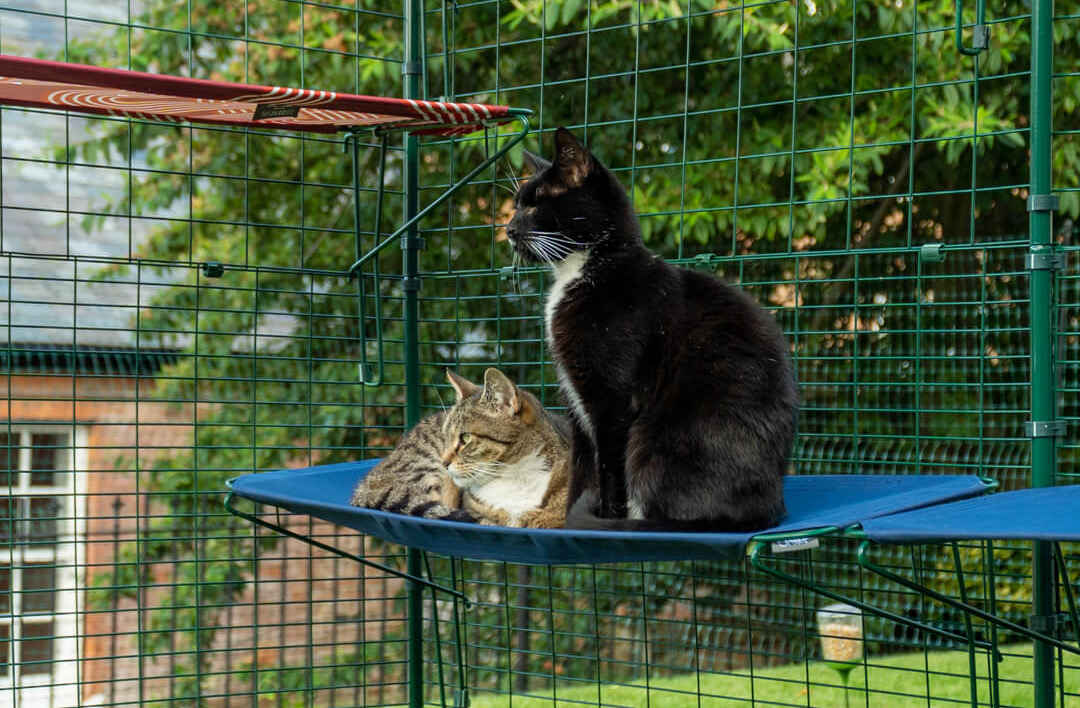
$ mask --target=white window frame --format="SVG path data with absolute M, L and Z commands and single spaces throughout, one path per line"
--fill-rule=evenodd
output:
M 0 552 L 0 563 L 9 564 L 11 575 L 10 611 L 0 617 L 0 622 L 9 628 L 8 669 L 0 673 L 0 708 L 64 708 L 80 705 L 79 686 L 79 662 L 81 646 L 80 619 L 82 615 L 80 588 L 81 569 L 85 567 L 85 515 L 87 431 L 84 427 L 57 423 L 3 424 L 0 433 L 18 436 L 19 446 L 18 472 L 14 486 L 0 486 L 0 494 L 16 496 L 53 496 L 59 500 L 56 541 L 52 544 L 31 547 L 16 541 Z M 36 614 L 30 618 L 19 617 L 21 602 L 21 566 L 35 562 L 50 563 L 55 569 L 56 600 L 53 612 Z M 19 672 L 21 624 L 39 619 L 43 622 L 52 621 L 52 667 L 49 673 L 23 675 Z M 61 484 L 30 486 L 31 438 L 33 434 L 67 435 L 67 448 L 57 449 L 57 468 L 71 472 L 53 481 Z

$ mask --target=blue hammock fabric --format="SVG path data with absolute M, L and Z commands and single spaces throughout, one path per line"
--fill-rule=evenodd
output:
M 983 494 L 988 486 L 976 476 L 901 476 L 845 475 L 790 476 L 784 480 L 788 514 L 779 526 L 754 533 L 698 533 L 589 531 L 509 528 L 425 519 L 349 506 L 347 502 L 357 481 L 378 462 L 370 460 L 306 468 L 283 470 L 241 476 L 231 481 L 231 490 L 237 496 L 332 522 L 393 543 L 445 555 L 541 565 L 582 564 L 699 559 L 733 559 L 743 556 L 748 543 L 758 534 L 799 532 L 834 527 L 844 529 L 880 516 Z
M 867 536 L 874 541 L 901 543 L 971 540 L 1019 540 L 1080 541 L 1080 517 L 1076 514 L 1080 505 L 1080 486 L 1060 486 L 1047 488 L 1008 491 L 956 502 L 944 506 L 932 507 L 867 520 L 862 525 Z

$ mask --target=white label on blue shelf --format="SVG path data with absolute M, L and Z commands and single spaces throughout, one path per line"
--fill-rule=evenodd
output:
M 771 548 L 774 553 L 779 553 L 795 551 L 808 550 L 819 547 L 819 541 L 815 536 L 814 538 L 798 538 L 776 541 L 771 544 Z

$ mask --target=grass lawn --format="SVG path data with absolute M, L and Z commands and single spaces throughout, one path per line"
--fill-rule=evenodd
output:
M 810 662 L 757 670 L 726 674 L 706 673 L 654 679 L 626 684 L 582 684 L 561 678 L 555 692 L 511 696 L 473 691 L 471 696 L 473 708 L 575 708 L 586 705 L 634 708 L 744 708 L 771 706 L 799 706 L 805 708 L 844 708 L 844 694 L 837 673 L 821 662 Z M 866 666 L 859 665 L 850 675 L 850 708 L 960 708 L 970 704 L 969 660 L 966 652 L 944 651 L 890 656 L 873 660 Z M 1012 645 L 1004 648 L 1005 659 L 998 665 L 1001 706 L 1032 707 L 1031 645 Z M 985 655 L 976 654 L 976 671 L 980 705 L 989 705 L 989 665 Z M 1068 693 L 1080 692 L 1080 656 L 1066 656 L 1065 687 Z M 1063 708 L 1080 708 L 1080 697 L 1067 695 Z

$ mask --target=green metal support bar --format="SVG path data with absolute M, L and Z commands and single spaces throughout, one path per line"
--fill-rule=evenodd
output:
M 358 270 L 353 270 L 349 273 L 356 276 L 359 302 L 359 332 L 361 361 L 359 375 L 360 382 L 372 386 L 382 385 L 385 370 L 384 337 L 380 281 L 379 261 L 376 257 L 373 261 L 373 283 L 375 306 L 376 350 L 376 362 L 374 372 L 368 361 L 365 331 L 366 309 L 366 292 L 364 274 Z M 353 189 L 355 244 L 356 259 L 362 258 L 363 248 L 361 233 L 360 181 L 360 153 L 359 134 L 351 133 L 345 137 L 346 147 L 351 146 L 353 167 Z M 385 174 L 389 135 L 384 133 L 381 137 L 378 174 L 375 221 L 373 231 L 376 242 L 381 234 L 382 215 L 385 192 Z
M 403 231 L 403 264 L 405 371 L 405 424 L 410 430 L 420 419 L 419 336 L 418 294 L 421 283 L 419 276 L 419 247 L 417 223 L 423 215 L 419 208 L 419 138 L 407 133 L 404 139 L 405 153 L 403 167 L 404 211 L 405 223 L 390 239 L 396 238 Z M 424 703 L 423 646 L 424 614 L 422 585 L 411 581 L 407 586 L 408 665 L 408 708 L 422 708 Z M 423 98 L 421 82 L 425 48 L 423 29 L 424 0 L 405 0 L 404 17 L 404 99 L 419 99 Z M 407 552 L 407 571 L 418 578 L 423 571 L 421 551 L 410 547 Z M 378 253 L 385 243 L 368 253 L 368 258 Z M 360 267 L 364 262 L 362 257 L 352 268 Z
M 860 566 L 873 573 L 930 598 L 966 613 L 1038 642 L 1046 642 L 1062 650 L 1080 655 L 1080 646 L 1075 646 L 998 616 L 993 613 L 981 609 L 961 600 L 948 596 L 906 578 L 869 560 L 871 541 L 863 541 L 858 548 L 857 557 Z
M 1052 91 L 1053 61 L 1053 0 L 1033 0 L 1031 23 L 1032 50 L 1030 91 L 1030 193 L 1033 199 L 1029 206 L 1030 249 L 1033 254 L 1053 248 L 1052 213 L 1047 207 L 1052 192 L 1052 138 L 1053 116 Z M 1032 428 L 1041 423 L 1053 423 L 1057 416 L 1055 344 L 1055 272 L 1051 269 L 1038 268 L 1030 270 L 1029 281 L 1030 300 L 1031 402 Z M 1056 583 L 1052 543 L 1037 540 L 1033 545 L 1032 580 L 1032 619 L 1042 620 L 1056 615 Z M 1047 641 L 1035 641 L 1033 649 L 1034 708 L 1053 708 L 1056 702 L 1055 681 L 1055 657 L 1052 644 Z M 1053 486 L 1056 472 L 1056 437 L 1052 435 L 1033 435 L 1031 441 L 1032 487 Z
M 364 255 L 360 254 L 359 206 L 355 206 L 357 229 L 357 259 L 349 268 L 349 274 L 357 276 L 361 335 L 361 352 L 360 381 L 366 385 L 377 386 L 382 385 L 385 363 L 381 295 L 378 288 L 379 280 L 378 254 L 386 247 L 405 236 L 405 259 L 409 259 L 409 253 L 418 251 L 416 238 L 418 223 L 473 180 L 478 175 L 501 159 L 528 134 L 530 128 L 528 118 L 529 110 L 511 109 L 519 126 L 519 131 L 466 175 L 446 190 L 421 211 L 418 205 L 418 182 L 411 203 L 408 183 L 406 187 L 406 222 Z M 375 288 L 376 363 L 374 373 L 368 361 L 363 328 L 366 315 L 366 297 L 363 274 L 359 270 L 370 261 L 374 263 L 373 273 Z M 377 240 L 380 233 L 381 214 L 384 186 L 387 132 L 381 135 L 383 142 L 380 163 L 375 235 Z M 354 171 L 354 195 L 359 193 L 358 166 L 359 162 L 357 134 L 350 134 L 345 140 L 352 140 Z M 403 281 L 407 308 L 410 296 L 410 288 L 419 287 L 419 279 L 406 275 Z M 406 135 L 405 175 L 409 175 L 409 143 L 418 152 L 417 137 Z M 406 314 L 406 346 L 408 346 L 408 308 Z M 418 162 L 413 165 L 412 173 L 417 174 Z
M 416 213 L 394 232 L 357 260 L 349 268 L 349 273 L 354 272 L 365 264 L 392 243 L 399 240 L 405 232 L 414 232 L 418 222 L 437 209 L 461 189 L 466 186 L 481 173 L 503 158 L 508 152 L 528 135 L 530 129 L 529 116 L 532 112 L 522 109 L 510 109 L 519 127 L 518 132 L 510 137 L 505 143 L 456 183 L 452 185 L 424 208 Z
M 275 532 L 303 542 L 320 549 L 378 570 L 416 584 L 451 595 L 464 603 L 467 608 L 472 605 L 464 594 L 458 591 L 429 581 L 418 575 L 403 572 L 367 559 L 361 556 L 355 555 L 290 530 L 278 524 L 270 523 L 259 517 L 240 510 L 236 507 L 235 500 L 239 497 L 230 491 L 224 500 L 224 507 L 229 513 Z
M 969 673 L 969 695 L 972 708 L 978 708 L 978 688 L 976 680 L 977 672 L 977 663 L 974 648 L 970 643 L 968 647 Z M 963 569 L 958 543 L 952 542 L 951 546 L 957 578 L 959 591 L 963 603 L 967 604 L 967 596 L 966 583 L 963 573 Z M 975 636 L 974 628 L 971 615 L 966 612 L 963 616 L 965 632 L 970 638 Z M 995 655 L 995 660 L 1001 659 Z
M 957 643 L 974 646 L 984 650 L 990 650 L 991 644 L 977 640 L 972 637 L 965 637 L 882 609 L 865 602 L 833 592 L 766 564 L 762 557 L 762 552 L 766 546 L 766 542 L 755 540 L 750 553 L 750 562 L 754 568 L 773 577 L 834 601 L 849 604 L 866 612 L 900 624 L 914 628 Z

